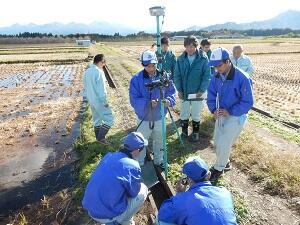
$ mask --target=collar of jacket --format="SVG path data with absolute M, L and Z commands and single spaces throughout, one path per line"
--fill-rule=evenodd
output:
M 231 62 L 231 68 L 226 78 L 226 80 L 233 80 L 234 79 L 235 67 Z M 214 76 L 219 79 L 221 78 L 221 77 L 220 73 L 218 73 Z
M 197 48 L 195 54 L 196 55 L 195 59 L 200 57 L 200 52 Z M 188 56 L 187 52 L 186 51 L 183 53 L 185 58 L 189 57 Z M 201 51 L 202 51 L 202 50 L 201 49 Z
M 103 71 L 103 68 L 99 68 L 98 66 L 93 63 L 89 66 L 92 68 L 94 68 L 98 70 Z
M 237 58 L 233 58 L 237 61 L 238 61 L 245 58 L 243 52 L 240 57 L 236 59 Z
M 121 149 L 118 151 L 125 154 L 129 157 L 127 158 L 130 158 L 132 159 L 132 155 L 130 151 L 128 149 L 124 148 L 122 149 Z
M 203 186 L 212 186 L 211 182 L 209 181 L 203 181 L 205 182 L 200 182 L 196 183 L 189 188 L 189 190 L 190 190 Z
M 162 53 L 164 55 L 171 55 L 173 53 L 172 50 L 169 50 L 165 52 L 163 50 Z
M 143 77 L 146 79 L 150 78 L 149 74 L 144 68 L 143 73 Z M 156 73 L 155 78 L 157 76 L 158 72 L 158 70 L 156 70 Z

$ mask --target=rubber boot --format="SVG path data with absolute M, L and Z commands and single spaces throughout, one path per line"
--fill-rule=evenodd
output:
M 108 125 L 107 125 L 104 124 L 99 127 L 94 127 L 95 135 L 98 142 L 106 145 L 110 144 L 105 138 L 105 137 L 108 132 L 110 128 Z
M 181 137 L 183 138 L 187 138 L 188 136 L 188 122 L 190 121 L 186 120 L 181 120 L 181 126 L 182 130 Z
M 199 132 L 200 122 L 198 122 L 192 121 L 193 128 L 192 141 L 192 142 L 196 142 L 199 141 L 200 137 L 199 139 Z
M 98 134 L 100 129 L 100 125 L 99 127 L 94 127 L 94 131 L 96 139 L 97 139 Z

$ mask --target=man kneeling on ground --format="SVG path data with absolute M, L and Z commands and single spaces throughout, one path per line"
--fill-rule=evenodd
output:
M 143 148 L 148 145 L 148 141 L 144 138 L 142 134 L 138 132 L 132 132 L 124 139 L 124 147 L 119 152 L 111 153 L 107 153 L 101 161 L 92 175 L 85 191 L 84 197 L 82 201 L 83 208 L 87 210 L 90 216 L 97 222 L 108 224 L 135 225 L 133 217 L 137 212 L 144 202 L 148 193 L 148 189 L 141 181 L 141 169 L 138 162 L 135 160 L 139 155 Z
M 231 193 L 225 187 L 220 187 L 212 186 L 209 180 L 210 178 L 210 172 L 207 164 L 199 157 L 191 157 L 186 160 L 182 172 L 187 176 L 182 178 L 176 184 L 177 194 L 173 197 L 163 202 L 158 213 L 158 225 L 183 225 L 181 224 L 190 225 L 237 225 Z M 189 189 L 186 192 L 187 184 L 189 185 Z

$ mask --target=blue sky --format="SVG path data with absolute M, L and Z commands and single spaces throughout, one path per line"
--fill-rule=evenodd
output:
M 22 24 L 34 23 L 41 24 L 55 22 L 60 22 L 64 23 L 75 22 L 90 23 L 96 21 L 104 21 L 122 24 L 135 28 L 146 29 L 153 28 L 154 18 L 149 15 L 148 7 L 159 5 L 164 5 L 166 8 L 166 15 L 163 30 L 180 30 L 195 25 L 199 25 L 204 26 L 232 21 L 237 23 L 264 20 L 275 16 L 278 14 L 287 10 L 300 10 L 300 0 L 275 0 L 271 1 L 257 0 L 246 1 L 240 0 L 211 0 L 207 1 L 199 0 L 191 0 L 187 1 L 179 0 L 91 0 L 84 1 L 51 0 L 16 0 L 14 1 L 2 1 L 0 11 L 0 27 L 7 26 L 17 23 Z

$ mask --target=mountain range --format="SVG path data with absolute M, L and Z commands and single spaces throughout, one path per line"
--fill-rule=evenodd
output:
M 267 20 L 261 21 L 256 21 L 248 23 L 243 23 L 227 22 L 222 24 L 218 24 L 212 25 L 206 27 L 200 26 L 192 26 L 184 30 L 187 31 L 196 31 L 198 30 L 211 31 L 223 29 L 239 30 L 258 29 L 263 29 L 284 28 L 289 28 L 295 30 L 300 30 L 300 11 L 290 10 L 277 15 L 277 16 Z
M 0 34 L 5 34 L 12 35 L 25 32 L 29 32 L 50 33 L 54 34 L 63 35 L 79 33 L 93 33 L 113 35 L 113 34 L 118 33 L 124 35 L 138 32 L 139 30 L 128 26 L 115 23 L 101 22 L 94 22 L 89 24 L 79 23 L 72 22 L 72 23 L 65 24 L 57 22 L 53 22 L 55 23 L 51 23 L 39 25 L 32 23 L 24 25 L 17 24 L 7 27 L 0 27 Z
M 51 23 L 39 25 L 33 23 L 25 25 L 15 24 L 11 26 L 5 27 L 0 27 L 0 34 L 7 34 L 11 35 L 26 32 L 34 32 L 45 33 L 59 34 L 67 35 L 65 34 L 86 33 L 92 33 L 105 34 L 112 35 L 116 33 L 123 35 L 139 32 L 142 29 L 139 29 L 124 25 L 120 24 L 104 22 L 94 22 L 89 24 L 79 23 L 70 23 L 66 24 L 55 22 L 56 23 Z M 280 14 L 273 18 L 266 20 L 262 21 L 258 21 L 247 23 L 243 23 L 227 22 L 222 24 L 218 24 L 212 25 L 206 27 L 194 25 L 184 30 L 187 31 L 194 31 L 201 30 L 210 31 L 224 29 L 240 30 L 255 29 L 264 29 L 281 28 L 300 29 L 300 11 L 290 10 Z M 144 30 L 148 33 L 148 28 Z

